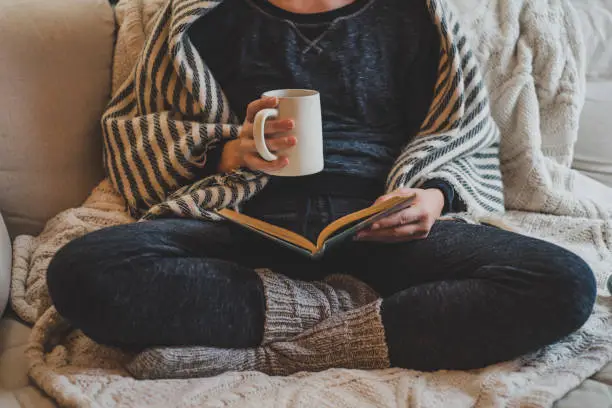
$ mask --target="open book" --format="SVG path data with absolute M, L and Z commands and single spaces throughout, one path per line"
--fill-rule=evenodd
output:
M 414 195 L 409 196 L 396 196 L 340 218 L 329 224 L 320 233 L 315 244 L 300 234 L 232 210 L 227 208 L 216 210 L 216 213 L 225 219 L 238 224 L 263 236 L 273 240 L 284 246 L 295 250 L 311 258 L 319 258 L 331 245 L 353 236 L 374 223 L 378 220 L 410 206 L 414 199 Z

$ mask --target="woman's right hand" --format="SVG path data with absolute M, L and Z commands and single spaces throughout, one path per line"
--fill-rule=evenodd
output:
M 221 172 L 227 171 L 237 167 L 246 167 L 252 170 L 261 171 L 272 171 L 279 170 L 286 166 L 289 162 L 288 157 L 280 156 L 275 161 L 267 161 L 262 158 L 257 151 L 253 135 L 253 122 L 256 114 L 263 109 L 278 107 L 278 98 L 274 97 L 268 97 L 253 101 L 248 106 L 245 120 L 241 129 L 238 139 L 226 143 L 224 147 L 219 168 Z M 294 121 L 290 119 L 278 120 L 268 119 L 265 123 L 265 127 L 264 131 L 266 138 L 266 145 L 272 153 L 284 150 L 295 145 L 297 142 L 296 136 L 279 136 L 279 133 L 287 132 L 294 128 Z

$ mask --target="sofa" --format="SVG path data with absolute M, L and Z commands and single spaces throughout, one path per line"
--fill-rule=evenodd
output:
M 11 240 L 21 234 L 37 235 L 48 220 L 63 209 L 80 205 L 92 189 L 103 177 L 99 119 L 110 96 L 111 71 L 116 24 L 112 7 L 107 0 L 3 0 L 0 5 L 0 312 L 4 311 L 0 326 L 0 408 L 53 407 L 54 403 L 28 381 L 28 363 L 23 352 L 30 330 L 7 306 L 11 266 Z M 612 186 L 612 52 L 612 0 L 573 0 L 579 15 L 586 40 L 587 62 L 587 98 L 582 114 L 573 167 L 602 183 Z M 557 408 L 612 406 L 612 363 L 556 403 Z
M 587 65 L 586 69 L 587 79 L 587 88 L 585 104 L 581 116 L 579 132 L 573 164 L 574 168 L 607 185 L 612 185 L 612 118 L 610 114 L 612 110 L 612 0 L 573 0 L 573 4 L 578 14 L 585 42 Z

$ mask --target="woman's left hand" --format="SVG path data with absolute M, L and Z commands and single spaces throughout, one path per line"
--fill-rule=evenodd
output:
M 379 197 L 376 202 L 384 201 L 394 196 L 404 196 L 416 194 L 413 204 L 409 207 L 405 209 L 381 219 L 368 228 L 357 234 L 356 240 L 363 241 L 400 242 L 418 239 L 422 239 L 427 237 L 436 219 L 440 216 L 444 206 L 444 194 L 438 189 L 425 189 L 400 188 L 390 193 Z

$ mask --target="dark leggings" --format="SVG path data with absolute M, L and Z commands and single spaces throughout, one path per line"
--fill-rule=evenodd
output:
M 47 278 L 50 293 L 57 310 L 97 342 L 128 347 L 143 347 L 153 345 L 205 345 L 230 348 L 254 347 L 261 343 L 265 312 L 262 282 L 252 268 L 267 267 L 294 279 L 317 280 L 334 273 L 348 273 L 370 284 L 383 298 L 381 314 L 392 365 L 422 370 L 475 368 L 510 359 L 558 340 L 580 327 L 590 315 L 594 302 L 596 290 L 592 271 L 580 257 L 553 244 L 488 226 L 471 225 L 454 221 L 440 221 L 435 224 L 428 238 L 399 244 L 386 244 L 351 241 L 332 249 L 320 261 L 313 261 L 236 226 L 224 223 L 169 219 L 106 228 L 73 241 L 60 250 L 49 266 Z M 256 203 L 248 208 L 249 213 L 313 236 L 330 220 L 369 204 L 365 200 L 311 197 L 302 211 L 293 211 L 294 203 Z

